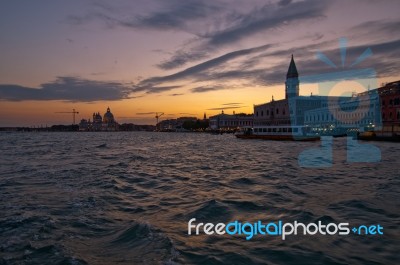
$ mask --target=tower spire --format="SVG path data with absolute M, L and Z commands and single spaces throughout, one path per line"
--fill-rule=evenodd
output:
M 294 59 L 293 54 L 291 55 L 291 59 L 287 74 L 287 78 L 298 78 L 299 75 L 297 69 Z
M 295 63 L 293 54 L 292 53 L 290 64 L 288 70 L 285 84 L 286 88 L 286 94 L 285 98 L 288 99 L 292 97 L 296 97 L 299 96 L 299 76 L 296 65 Z

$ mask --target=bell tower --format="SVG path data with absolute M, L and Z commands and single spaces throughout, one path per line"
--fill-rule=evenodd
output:
M 294 61 L 293 55 L 292 53 L 291 61 L 288 70 L 285 85 L 285 97 L 286 99 L 299 96 L 299 80 L 298 76 L 299 76 L 296 65 Z

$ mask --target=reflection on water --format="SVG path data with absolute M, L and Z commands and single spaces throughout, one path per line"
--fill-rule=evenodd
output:
M 400 260 L 399 248 L 400 202 L 400 182 L 398 173 L 400 145 L 391 143 L 376 143 L 382 150 L 382 163 L 346 163 L 346 139 L 335 139 L 333 159 L 334 166 L 330 168 L 300 168 L 296 157 L 307 147 L 316 147 L 320 143 L 311 143 L 238 140 L 229 135 L 121 132 L 117 133 L 0 133 L 1 158 L 0 199 L 0 264 L 398 264 Z M 283 241 L 279 237 L 257 236 L 248 241 L 242 236 L 187 236 L 187 222 L 193 217 L 205 222 L 251 221 L 292 221 L 313 222 L 321 220 L 354 224 L 381 224 L 384 228 L 384 236 L 292 236 Z

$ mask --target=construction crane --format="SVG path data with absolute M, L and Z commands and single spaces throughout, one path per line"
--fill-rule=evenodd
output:
M 72 112 L 54 112 L 57 113 L 65 113 L 72 114 L 73 118 L 73 125 L 75 125 L 75 115 L 80 113 L 74 109 L 72 109 Z
M 159 123 L 159 119 L 163 114 L 164 116 L 164 112 L 159 113 L 157 112 L 156 112 L 156 116 L 155 117 L 157 120 L 156 126 L 160 126 L 158 125 Z

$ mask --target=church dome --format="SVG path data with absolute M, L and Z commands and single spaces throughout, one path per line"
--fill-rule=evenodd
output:
M 103 122 L 106 123 L 113 123 L 114 121 L 114 117 L 110 110 L 110 109 L 108 106 L 107 111 L 104 115 L 103 118 Z

